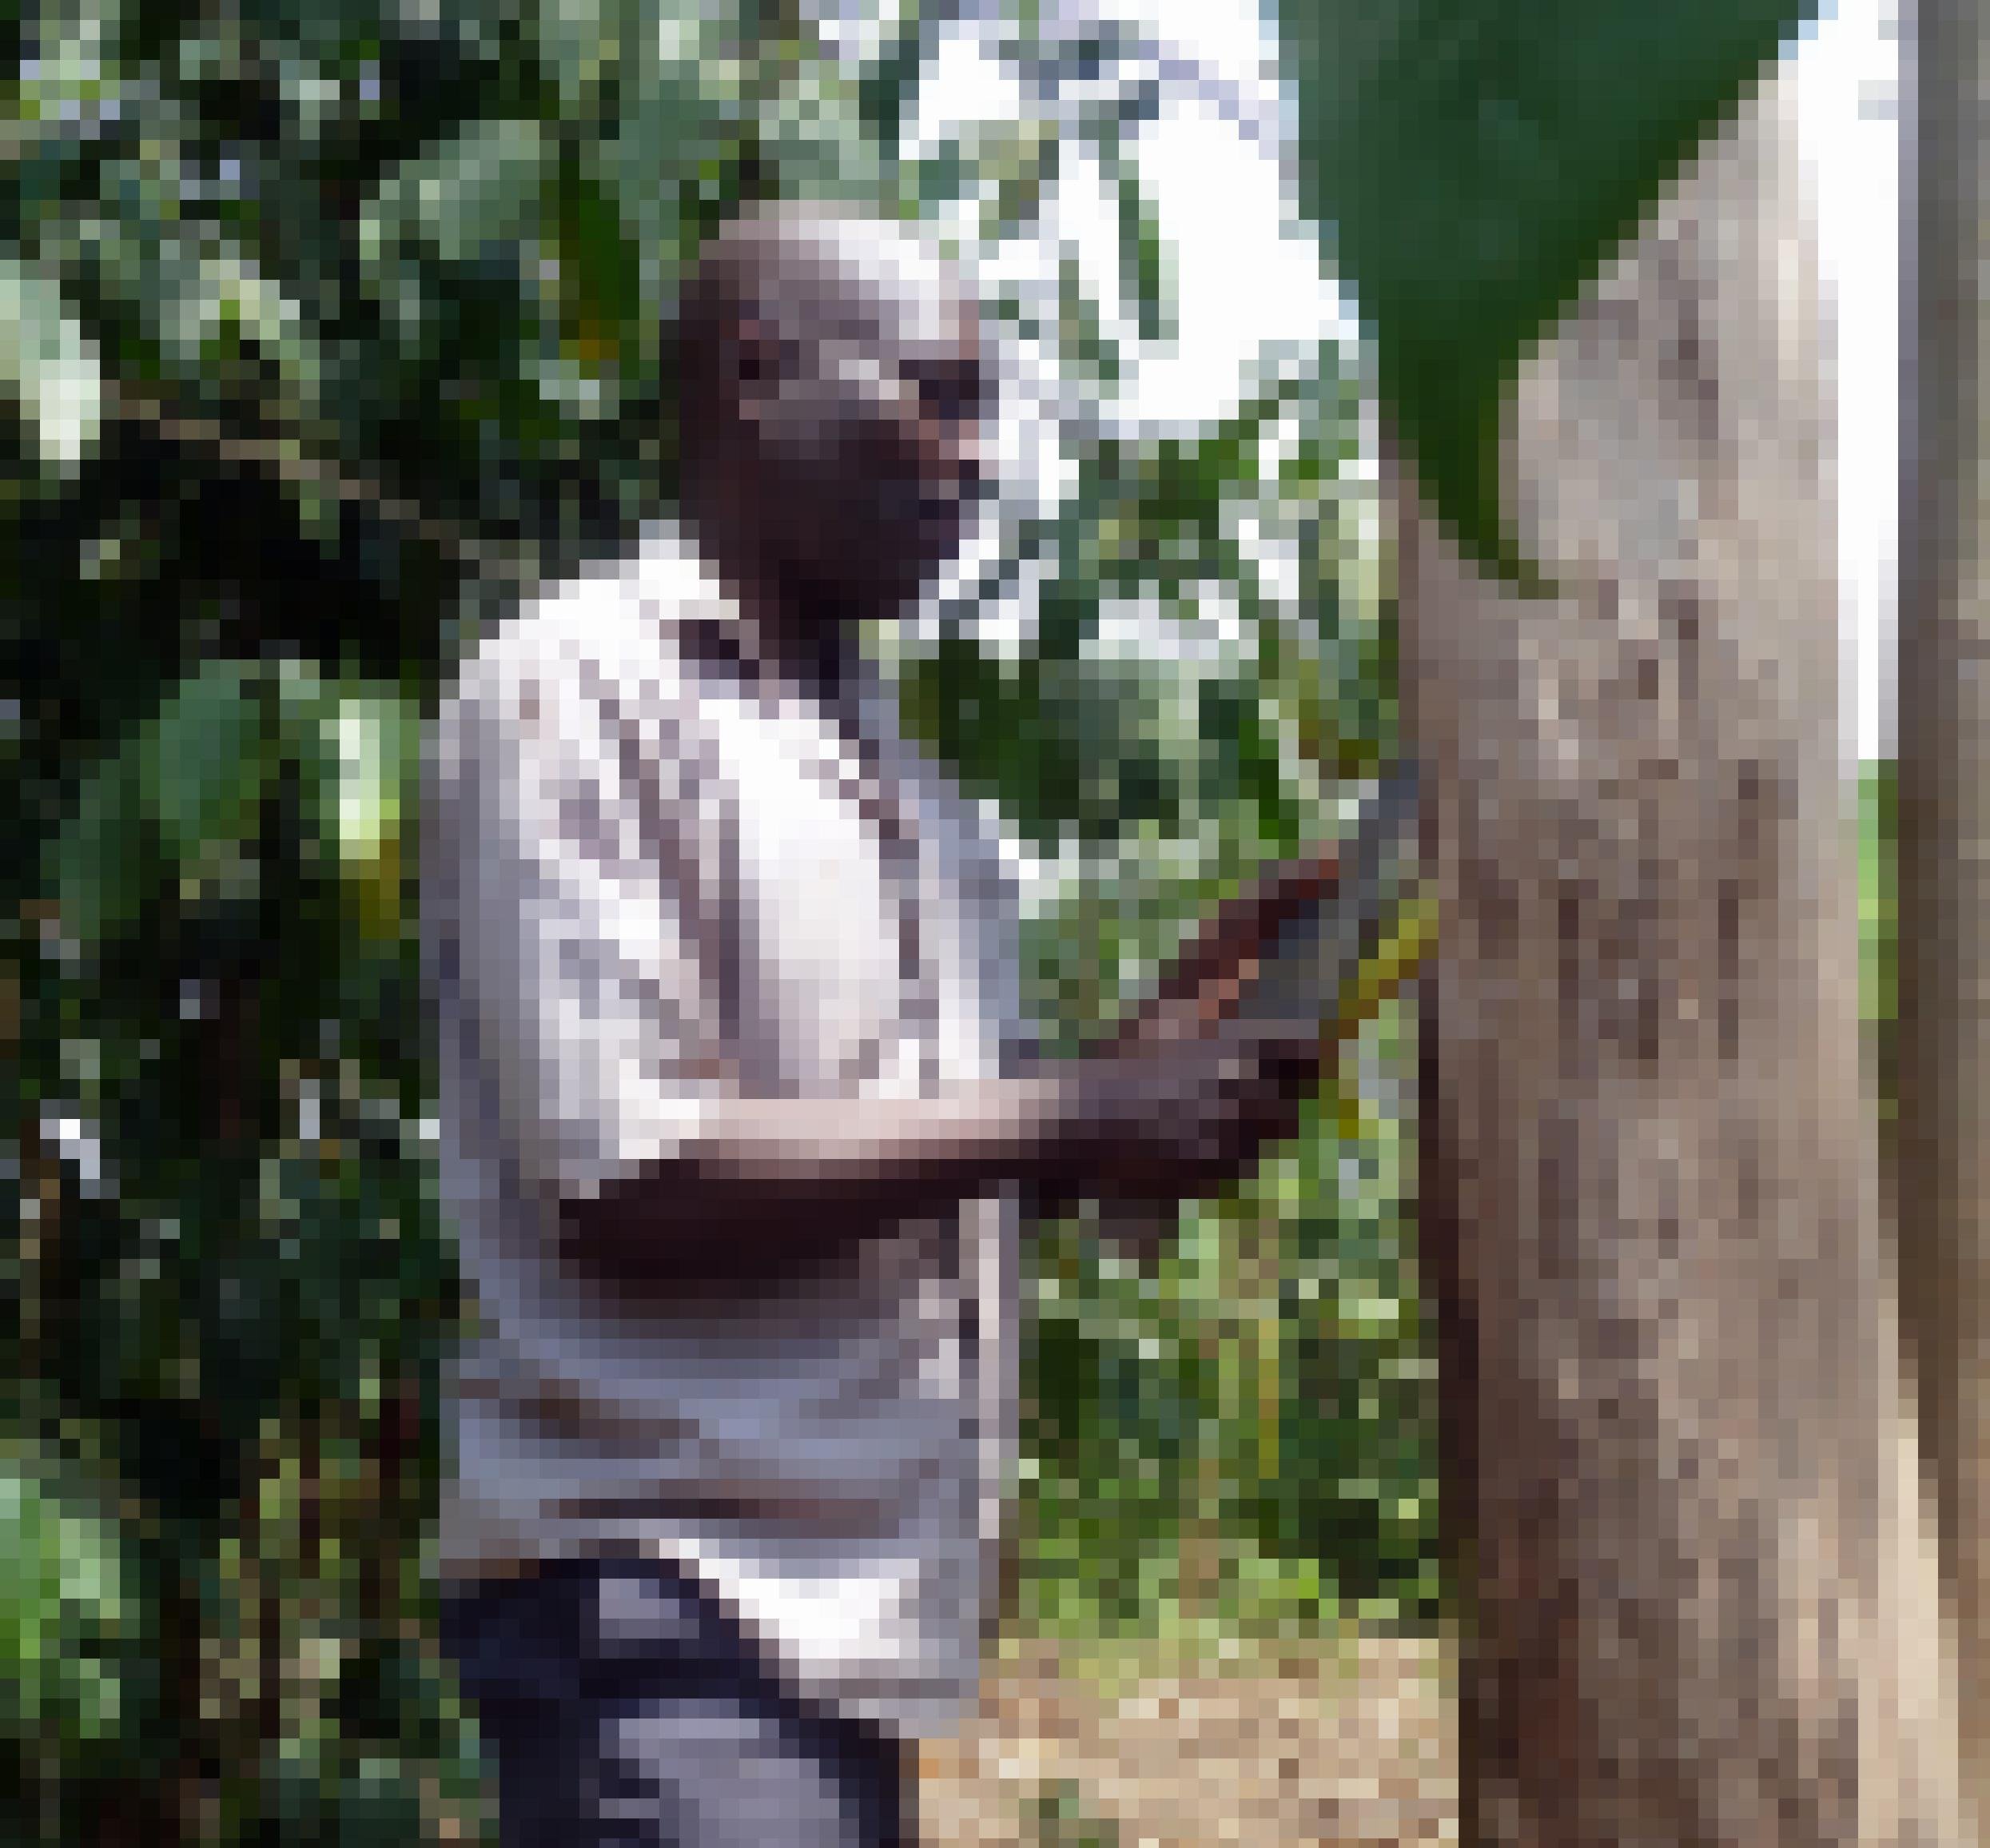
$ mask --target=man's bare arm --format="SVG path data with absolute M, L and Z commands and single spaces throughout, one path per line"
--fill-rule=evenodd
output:
M 1051 1201 L 1089 1193 L 1169 1200 L 1207 1190 L 1244 1167 L 1268 1138 L 1290 1131 L 1297 1096 L 1317 1074 L 1319 1042 L 1303 1036 L 1228 1034 L 1173 1048 L 1097 1057 L 1043 1068 L 1030 1077 L 985 1081 L 937 1097 L 895 1100 L 742 1099 L 715 1105 L 701 1135 L 680 1153 L 606 1187 L 597 1198 L 562 1203 L 564 1254 L 583 1271 L 632 1288 L 746 1284 L 806 1270 L 905 1219 L 945 1213 L 1012 1181 Z
M 561 1218 L 569 1254 L 585 1268 L 632 1281 L 746 1280 L 817 1261 L 901 1219 L 947 1212 L 961 1201 L 1049 1166 L 1057 1087 L 1049 1079 L 977 1085 L 940 1097 L 910 1099 L 735 1099 L 714 1105 L 702 1133 L 680 1153 L 606 1187 L 598 1199 L 563 1202 Z

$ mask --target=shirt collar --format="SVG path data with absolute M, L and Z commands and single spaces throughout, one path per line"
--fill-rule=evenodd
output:
M 660 521 L 646 531 L 642 548 L 643 578 L 655 591 L 649 601 L 676 637 L 680 651 L 702 666 L 718 668 L 749 683 L 776 686 L 781 696 L 813 706 L 838 727 L 858 729 L 867 739 L 890 747 L 898 743 L 895 703 L 890 684 L 875 662 L 860 652 L 850 663 L 843 687 L 830 699 L 808 694 L 774 675 L 755 645 L 755 631 L 699 554 L 690 535 L 676 521 Z

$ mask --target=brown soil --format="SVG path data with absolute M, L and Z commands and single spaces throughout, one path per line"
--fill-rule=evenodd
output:
M 1221 1844 L 1411 1844 L 1456 1842 L 1455 1761 L 1439 1649 L 1428 1642 L 1366 1637 L 1335 1651 L 1263 1654 L 1241 1663 L 1078 1659 L 1049 1645 L 1007 1645 L 988 1670 L 978 1721 L 955 1738 L 927 1742 L 921 1754 L 921 1834 L 927 1848 L 1212 1848 Z

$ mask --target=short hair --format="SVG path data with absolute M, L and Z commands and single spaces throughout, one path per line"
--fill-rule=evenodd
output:
M 675 384 L 681 424 L 679 453 L 688 458 L 695 448 L 691 432 L 722 426 L 728 406 L 718 396 L 724 372 L 718 362 L 729 332 L 745 320 L 755 320 L 794 340 L 862 328 L 877 331 L 889 317 L 953 308 L 971 297 L 957 269 L 937 255 L 909 225 L 837 206 L 792 201 L 750 207 L 708 237 L 681 284 L 675 315 L 663 337 L 667 372 Z

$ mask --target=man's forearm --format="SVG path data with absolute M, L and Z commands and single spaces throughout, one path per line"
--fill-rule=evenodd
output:
M 738 1099 L 715 1105 L 702 1132 L 678 1155 L 609 1185 L 598 1199 L 563 1205 L 562 1226 L 568 1255 L 589 1271 L 632 1284 L 742 1281 L 826 1259 L 902 1220 L 949 1213 L 961 1202 L 1015 1181 L 1039 1194 L 1065 1192 L 1076 1163 L 1069 1076 L 1047 1070 L 1029 1077 L 985 1081 L 938 1097 L 899 1100 Z

